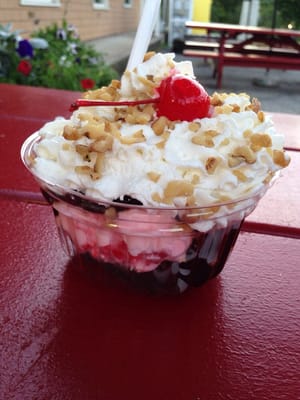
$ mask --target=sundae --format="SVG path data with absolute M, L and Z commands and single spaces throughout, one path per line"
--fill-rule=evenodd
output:
M 143 62 L 132 70 L 126 70 L 119 81 L 113 80 L 110 85 L 86 93 L 71 105 L 71 115 L 69 119 L 59 117 L 45 125 L 25 142 L 22 149 L 22 157 L 26 165 L 38 181 L 46 198 L 52 206 L 62 240 L 71 255 L 79 255 L 83 261 L 90 258 L 108 269 L 116 270 L 123 275 L 149 287 L 163 291 L 182 292 L 189 286 L 198 286 L 221 271 L 238 235 L 243 220 L 254 208 L 280 170 L 289 164 L 289 156 L 283 151 L 283 136 L 276 131 L 270 117 L 261 110 L 260 103 L 245 93 L 215 93 L 210 96 L 194 77 L 192 65 L 189 61 L 175 62 L 174 54 L 147 53 Z

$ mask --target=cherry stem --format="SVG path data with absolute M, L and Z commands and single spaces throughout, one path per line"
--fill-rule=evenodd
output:
M 121 106 L 132 106 L 145 104 L 158 103 L 159 101 L 159 97 L 155 97 L 157 98 L 151 98 L 147 99 L 130 101 L 131 100 L 117 101 L 110 101 L 94 100 L 82 99 L 78 99 L 73 103 L 71 105 L 69 109 L 69 111 L 74 111 L 78 109 L 79 107 L 100 106 L 112 106 L 116 107 Z

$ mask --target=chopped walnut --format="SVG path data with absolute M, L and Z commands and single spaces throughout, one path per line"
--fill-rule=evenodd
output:
M 199 131 L 199 130 L 201 126 L 200 122 L 192 122 L 190 123 L 189 124 L 188 129 L 193 132 L 195 132 Z
M 158 173 L 152 171 L 147 173 L 147 177 L 152 181 L 156 183 L 160 178 L 161 175 Z
M 248 181 L 247 180 L 247 176 L 241 171 L 242 170 L 236 169 L 231 172 L 237 177 L 239 181 L 244 182 Z
M 201 134 L 197 134 L 191 138 L 192 143 L 196 145 L 199 145 L 207 147 L 214 147 L 214 143 L 212 137 L 209 135 Z
M 92 167 L 86 166 L 76 166 L 75 168 L 75 172 L 79 174 L 89 175 L 90 176 L 92 180 L 96 180 L 100 178 L 100 175 L 91 168 Z
M 130 124 L 146 124 L 150 122 L 153 117 L 154 111 L 153 105 L 148 104 L 144 107 L 140 106 L 129 106 L 124 114 L 125 121 Z
M 192 184 L 182 180 L 173 180 L 169 182 L 168 183 L 164 191 L 164 197 L 167 198 L 172 198 L 182 196 L 190 196 L 192 195 L 194 190 L 194 186 Z
M 231 156 L 234 157 L 240 157 L 250 164 L 254 163 L 256 160 L 256 156 L 255 154 L 249 147 L 245 146 L 237 146 L 239 147 L 235 148 Z
M 166 129 L 168 128 L 168 120 L 166 117 L 162 116 L 161 116 L 153 122 L 151 126 L 155 134 L 155 135 L 159 136 L 163 134 Z
M 255 112 L 256 113 L 258 113 L 261 109 L 261 104 L 257 98 L 253 98 L 251 104 L 252 105 L 250 105 L 245 109 L 250 110 L 251 110 Z
M 263 111 L 258 111 L 257 115 L 258 119 L 260 122 L 264 122 L 265 120 L 265 115 Z
M 157 53 L 154 51 L 150 51 L 148 52 L 144 55 L 143 61 L 145 61 L 143 62 L 147 61 L 155 55 Z
M 265 134 L 255 133 L 257 134 L 253 134 L 250 136 L 251 148 L 254 151 L 258 151 L 263 147 L 267 148 L 272 146 L 272 141 L 271 137 L 267 134 Z
M 285 167 L 289 165 L 290 159 L 285 157 L 285 152 L 281 150 L 273 150 L 273 159 L 274 163 L 282 167 Z
M 67 140 L 76 140 L 83 136 L 82 135 L 76 128 L 70 125 L 66 125 L 63 130 L 63 137 Z
M 205 167 L 209 175 L 214 173 L 216 169 L 218 164 L 219 164 L 219 160 L 215 157 L 209 157 L 206 161 Z
M 90 154 L 89 147 L 87 145 L 77 144 L 76 143 L 75 148 L 76 152 L 81 155 L 84 161 L 90 161 Z
M 94 171 L 99 175 L 97 176 L 101 177 L 101 173 L 102 173 L 104 158 L 104 153 L 98 153 L 96 159 L 96 160 L 94 167 Z
M 140 129 L 132 135 L 130 136 L 128 136 L 120 137 L 120 141 L 122 144 L 129 145 L 143 142 L 147 141 L 145 137 L 142 129 Z
M 210 101 L 211 105 L 215 106 L 219 106 L 223 105 L 224 99 L 222 97 L 220 93 L 215 92 L 210 98 Z
M 90 145 L 90 147 L 91 151 L 95 151 L 99 153 L 103 153 L 107 151 L 112 150 L 113 142 L 113 138 L 110 134 L 106 133 L 101 136 Z

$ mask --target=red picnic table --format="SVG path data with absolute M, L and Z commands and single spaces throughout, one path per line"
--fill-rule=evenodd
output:
M 66 256 L 61 248 L 51 209 L 42 201 L 37 184 L 23 166 L 20 159 L 20 146 L 26 137 L 56 115 L 69 116 L 68 105 L 78 97 L 78 93 L 49 89 L 0 84 L 0 167 L 0 202 L 1 206 L 0 233 L 1 266 L 0 271 L 0 350 L 0 399 L 33 399 L 94 400 L 140 399 L 213 400 L 226 399 L 253 400 L 300 399 L 299 363 L 300 355 L 300 298 L 299 293 L 300 271 L 300 191 L 299 178 L 300 162 L 299 115 L 274 114 L 275 124 L 286 134 L 286 145 L 291 154 L 292 162 L 246 222 L 224 271 L 216 278 L 199 288 L 193 289 L 178 297 L 159 297 L 138 293 L 111 279 L 99 270 L 82 269 Z
M 189 30 L 199 32 L 206 31 L 208 36 L 204 39 L 198 35 L 193 35 L 185 40 L 183 54 L 190 57 L 202 58 L 216 60 L 214 75 L 217 79 L 217 88 L 221 88 L 222 84 L 223 68 L 227 66 L 237 67 L 273 69 L 286 70 L 300 70 L 300 46 L 299 42 L 300 34 L 300 30 L 261 27 L 209 22 L 187 21 L 184 26 Z

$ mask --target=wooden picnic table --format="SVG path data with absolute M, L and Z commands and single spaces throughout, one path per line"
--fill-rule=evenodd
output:
M 207 23 L 192 21 L 187 21 L 185 25 L 188 30 L 205 30 L 207 34 L 205 38 L 195 35 L 186 39 L 184 45 L 183 54 L 190 57 L 207 58 L 215 59 L 216 65 L 214 73 L 217 79 L 217 87 L 221 89 L 223 70 L 224 66 L 253 67 L 270 69 L 295 70 L 300 70 L 300 45 L 298 39 L 300 36 L 300 31 L 289 29 L 275 29 L 263 27 L 216 23 Z
M 176 297 L 162 297 L 143 295 L 128 289 L 95 270 L 83 270 L 65 255 L 60 245 L 51 208 L 40 201 L 39 188 L 22 164 L 20 158 L 20 147 L 25 138 L 56 115 L 69 116 L 68 106 L 80 95 L 74 92 L 0 84 L 0 202 L 1 206 L 0 233 L 1 266 L 0 271 L 0 350 L 0 397 L 6 400 L 29 399 L 99 400 L 134 399 L 218 400 L 223 399 L 260 400 L 299 399 L 300 315 L 299 291 L 300 273 L 300 196 L 299 173 L 300 168 L 299 115 L 274 114 L 275 123 L 285 134 L 292 161 L 247 221 L 224 271 L 220 275 L 203 286 Z

